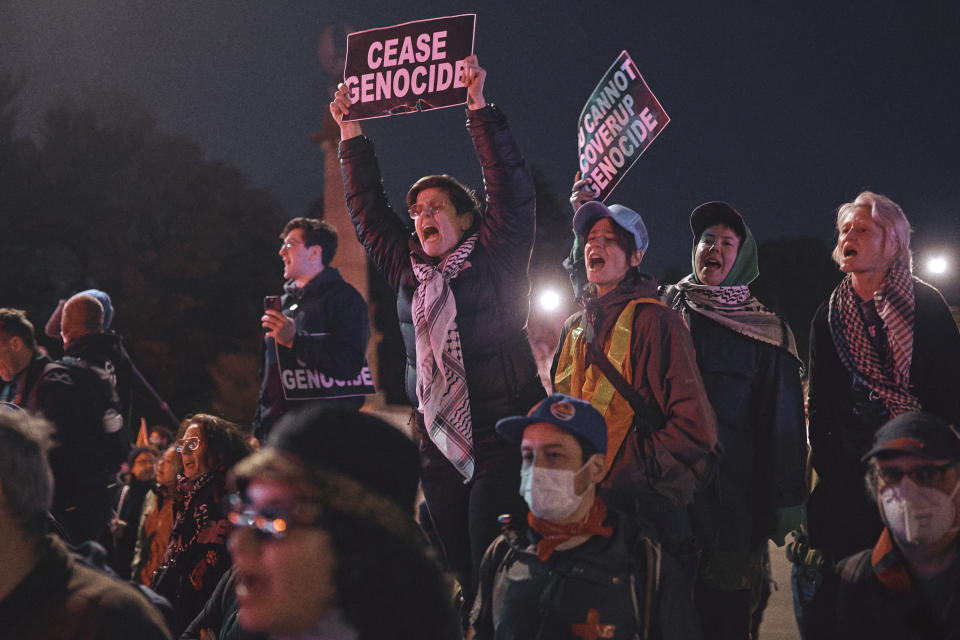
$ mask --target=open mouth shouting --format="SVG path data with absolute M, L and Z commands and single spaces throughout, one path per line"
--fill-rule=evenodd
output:
M 426 223 L 421 228 L 421 240 L 423 244 L 440 239 L 440 231 L 436 226 L 431 223 Z

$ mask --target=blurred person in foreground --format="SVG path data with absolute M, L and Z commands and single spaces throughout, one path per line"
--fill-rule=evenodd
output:
M 602 416 L 587 402 L 555 392 L 525 415 L 500 419 L 496 428 L 507 440 L 519 446 L 522 454 L 521 491 L 530 509 L 526 527 L 504 522 L 504 533 L 489 547 L 481 567 L 481 581 L 471 617 L 470 639 L 489 639 L 504 640 L 587 638 L 700 639 L 700 625 L 690 597 L 690 590 L 677 563 L 643 532 L 628 515 L 609 509 L 596 490 L 604 475 L 607 429 Z
M 102 572 L 86 566 L 70 552 L 60 539 L 46 533 L 48 513 L 53 501 L 53 475 L 47 459 L 52 429 L 46 421 L 16 410 L 0 409 L 0 568 L 0 636 L 8 640 L 28 640 L 70 638 L 77 640 L 123 640 L 131 638 L 166 640 L 171 638 L 161 614 L 134 588 Z
M 246 631 L 267 634 L 272 638 L 364 639 L 398 638 L 451 640 L 461 637 L 459 622 L 451 604 L 452 591 L 425 546 L 425 542 L 412 517 L 418 474 L 417 448 L 398 431 L 375 417 L 346 410 L 317 408 L 286 417 L 271 436 L 267 446 L 238 465 L 234 471 L 238 492 L 232 499 L 230 550 L 233 556 L 239 627 Z
M 935 416 L 924 412 L 906 412 L 891 420 L 877 432 L 872 448 L 862 457 L 867 464 L 866 489 L 885 526 L 874 546 L 841 560 L 833 572 L 826 573 L 811 605 L 805 637 L 828 640 L 921 640 L 960 637 L 960 513 L 960 431 Z

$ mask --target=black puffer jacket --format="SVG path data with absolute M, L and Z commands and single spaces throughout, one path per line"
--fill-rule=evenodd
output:
M 506 118 L 495 105 L 468 112 L 467 128 L 473 140 L 482 169 L 486 193 L 486 211 L 479 226 L 477 245 L 460 274 L 450 282 L 457 307 L 457 321 L 464 355 L 474 432 L 491 430 L 497 418 L 526 411 L 544 395 L 526 332 L 530 288 L 528 266 L 535 233 L 535 196 L 532 178 L 507 126 Z M 382 183 L 380 171 L 371 140 L 362 136 L 340 142 L 340 155 L 347 205 L 362 244 L 398 295 L 398 314 L 407 355 L 406 384 L 408 399 L 416 407 L 416 345 L 411 306 L 417 283 L 412 270 L 411 255 L 416 255 L 418 260 L 431 261 L 398 215 L 390 207 Z

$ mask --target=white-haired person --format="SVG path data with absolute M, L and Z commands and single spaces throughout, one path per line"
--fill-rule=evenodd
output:
M 809 379 L 809 432 L 813 466 L 820 479 L 807 504 L 810 545 L 823 551 L 829 563 L 874 544 L 883 527 L 875 505 L 862 488 L 865 464 L 860 460 L 870 447 L 876 431 L 890 419 L 905 412 L 921 409 L 952 422 L 960 412 L 960 333 L 940 292 L 913 276 L 909 223 L 900 206 L 885 196 L 866 191 L 839 208 L 837 215 L 838 239 L 832 256 L 845 275 L 813 319 L 810 338 Z

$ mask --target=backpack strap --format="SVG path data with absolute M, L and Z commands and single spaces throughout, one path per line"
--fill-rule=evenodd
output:
M 661 411 L 642 396 L 625 378 L 616 368 L 597 343 L 595 331 L 590 330 L 584 330 L 584 336 L 587 340 L 587 350 L 592 360 L 615 389 L 629 404 L 638 418 L 636 422 L 638 433 L 642 438 L 648 436 L 663 426 L 665 420 Z M 582 321 L 586 324 L 590 323 L 588 315 L 584 313 Z

